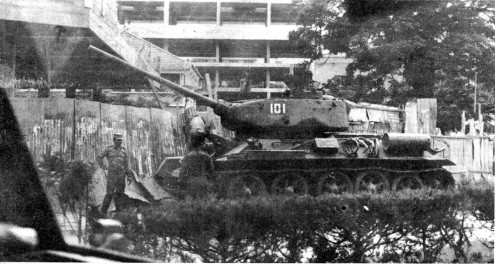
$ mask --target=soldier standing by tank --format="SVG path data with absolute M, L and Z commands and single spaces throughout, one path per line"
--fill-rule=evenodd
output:
M 205 140 L 205 135 L 202 133 L 192 133 L 191 136 L 190 150 L 181 161 L 181 168 L 179 176 L 179 185 L 181 189 L 186 190 L 187 194 L 195 198 L 202 198 L 206 197 L 213 187 L 213 181 L 215 180 L 213 163 L 211 158 L 207 153 L 202 150 Z
M 108 170 L 106 174 L 106 194 L 101 209 L 102 214 L 106 214 L 111 202 L 112 198 L 114 198 L 116 208 L 116 212 L 122 210 L 124 205 L 124 199 L 125 181 L 130 169 L 126 149 L 122 145 L 123 138 L 121 134 L 114 134 L 113 139 L 114 144 L 106 148 L 97 158 L 98 165 L 103 169 Z M 104 165 L 103 160 L 105 158 L 107 159 L 108 167 Z

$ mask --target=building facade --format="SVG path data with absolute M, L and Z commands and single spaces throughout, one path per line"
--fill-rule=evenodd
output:
M 317 82 L 321 85 L 326 83 L 330 80 L 336 77 L 342 77 L 347 75 L 346 69 L 347 65 L 351 63 L 354 60 L 347 58 L 345 54 L 341 53 L 339 54 L 326 54 L 320 59 L 313 61 L 311 65 L 310 69 L 313 74 L 313 80 Z
M 130 32 L 194 64 L 203 77 L 209 77 L 220 98 L 228 99 L 267 98 L 280 95 L 287 89 L 286 85 L 282 82 L 284 75 L 292 73 L 295 65 L 304 61 L 288 43 L 289 32 L 296 29 L 295 16 L 291 15 L 291 0 L 161 0 L 145 1 L 141 0 L 125 1 L 117 0 L 119 23 Z

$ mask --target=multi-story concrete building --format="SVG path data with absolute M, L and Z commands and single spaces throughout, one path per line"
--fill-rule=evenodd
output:
M 280 95 L 287 89 L 282 81 L 284 75 L 291 73 L 295 64 L 304 61 L 289 44 L 288 39 L 289 32 L 297 28 L 295 21 L 295 16 L 291 15 L 291 0 L 147 0 L 118 0 L 119 19 L 121 24 L 130 32 L 194 64 L 203 76 L 210 76 L 212 84 L 216 88 L 220 98 L 229 99 L 240 99 L 239 94 L 247 79 L 250 92 L 248 97 L 258 97 L 262 98 Z

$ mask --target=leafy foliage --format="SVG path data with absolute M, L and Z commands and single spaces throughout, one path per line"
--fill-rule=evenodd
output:
M 169 261 L 171 254 L 186 256 L 187 252 L 192 253 L 205 262 L 363 262 L 367 261 L 380 262 L 432 262 L 441 261 L 440 252 L 448 245 L 454 250 L 457 260 L 469 261 L 465 247 L 470 230 L 470 224 L 465 220 L 486 200 L 493 199 L 493 188 L 473 188 L 452 192 L 433 190 L 407 191 L 399 193 L 370 194 L 364 193 L 315 197 L 305 196 L 278 196 L 233 200 L 220 200 L 212 199 L 177 201 L 168 201 L 157 207 L 152 207 L 142 210 L 144 229 L 136 221 L 134 212 L 128 212 L 120 216 L 127 226 L 127 237 L 135 242 L 128 253 L 135 253 L 138 246 L 140 254 Z M 493 215 L 485 214 L 487 221 L 493 223 Z M 180 261 L 191 261 L 186 258 Z
M 354 101 L 366 100 L 373 103 L 387 103 L 397 105 L 411 98 L 438 97 L 440 112 L 451 112 L 453 108 L 468 110 L 472 108 L 474 88 L 473 79 L 477 73 L 481 97 L 480 102 L 484 107 L 488 106 L 494 97 L 495 76 L 490 73 L 495 65 L 495 46 L 493 42 L 495 35 L 494 18 L 495 2 L 480 0 L 432 1 L 336 0 L 312 0 L 299 2 L 296 6 L 299 24 L 303 26 L 290 34 L 291 41 L 297 46 L 299 53 L 314 60 L 322 57 L 325 50 L 335 54 L 344 53 L 354 61 L 347 66 L 347 77 L 340 95 Z M 340 87 L 330 83 L 332 90 Z
M 310 64 L 309 62 L 304 62 L 296 65 L 294 69 L 294 74 L 289 74 L 284 76 L 284 81 L 290 89 L 290 93 L 291 97 L 298 98 L 303 98 L 305 95 L 305 91 L 309 91 L 309 92 L 314 94 L 315 92 L 312 85 L 313 83 L 312 76 L 312 72 L 309 70 Z
M 59 188 L 60 194 L 60 198 L 61 202 L 71 205 L 75 203 L 80 202 L 87 198 L 88 187 L 93 175 L 94 171 L 93 166 L 83 161 L 73 161 L 69 163 L 68 170 L 67 174 L 63 177 Z
M 79 241 L 81 242 L 84 238 L 82 218 L 86 215 L 88 195 L 88 188 L 92 178 L 93 174 L 96 169 L 96 165 L 90 162 L 78 160 L 70 161 L 65 161 L 62 157 L 55 155 L 44 155 L 42 161 L 38 165 L 38 174 L 42 183 L 46 190 L 56 211 L 62 213 L 66 220 L 69 220 L 68 212 L 78 223 L 77 227 L 70 227 L 76 228 Z

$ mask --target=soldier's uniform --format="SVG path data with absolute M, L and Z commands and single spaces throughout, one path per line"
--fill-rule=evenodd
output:
M 204 135 L 201 133 L 193 133 L 191 137 L 191 150 L 184 157 L 181 161 L 181 168 L 179 176 L 179 183 L 180 187 L 188 192 L 188 194 L 195 198 L 199 198 L 206 197 L 213 187 L 212 184 L 215 180 L 213 161 L 209 155 L 201 149 L 202 145 L 204 142 Z
M 101 209 L 102 213 L 106 213 L 110 205 L 112 198 L 114 198 L 116 209 L 118 212 L 122 209 L 124 201 L 123 202 L 124 197 L 125 183 L 126 176 L 129 172 L 128 156 L 124 147 L 117 147 L 114 145 L 106 148 L 97 158 L 98 163 L 101 168 L 105 168 L 103 164 L 103 159 L 106 158 L 108 163 L 108 172 L 106 175 L 107 184 L 106 185 L 106 193 Z M 113 138 L 122 139 L 122 137 L 118 135 Z

